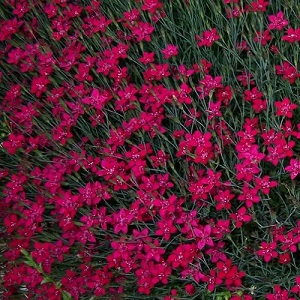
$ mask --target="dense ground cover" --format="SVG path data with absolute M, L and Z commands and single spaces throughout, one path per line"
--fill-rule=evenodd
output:
M 299 76 L 300 8 L 298 0 L 182 0 L 164 1 L 152 0 L 130 1 L 6 0 L 0 3 L 0 63 L 1 130 L 0 165 L 2 276 L 2 298 L 7 299 L 214 299 L 222 300 L 255 299 L 300 299 L 300 195 L 299 184 L 300 162 L 299 153 L 300 145 Z

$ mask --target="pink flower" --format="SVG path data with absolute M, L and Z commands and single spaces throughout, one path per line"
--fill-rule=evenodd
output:
M 284 168 L 286 169 L 285 170 L 289 172 L 290 174 L 291 179 L 295 179 L 298 175 L 299 173 L 300 175 L 300 160 L 296 159 L 291 159 L 288 166 Z
M 251 3 L 251 5 L 252 11 L 257 12 L 262 12 L 266 11 L 266 9 L 269 4 L 269 2 L 264 0 L 257 0 Z
M 216 201 L 216 210 L 219 211 L 223 209 L 230 209 L 231 207 L 231 200 L 235 197 L 234 194 L 231 193 L 229 189 L 225 189 L 224 191 L 220 190 L 217 195 L 214 196 L 214 200 Z
M 176 233 L 177 232 L 177 228 L 175 227 L 174 222 L 173 220 L 167 219 L 168 220 L 163 219 L 163 220 L 157 222 L 157 226 L 158 228 L 155 233 L 159 236 L 162 236 L 166 241 L 170 240 L 172 234 Z
M 237 18 L 241 17 L 242 15 L 246 10 L 242 8 L 237 5 L 232 8 L 226 8 L 226 16 L 228 19 Z
M 35 94 L 38 97 L 40 97 L 42 94 L 43 93 L 47 91 L 47 86 L 50 82 L 50 80 L 45 76 L 40 76 L 42 77 L 37 77 L 33 78 L 31 85 L 31 89 L 30 92 Z
M 282 40 L 288 42 L 288 43 L 292 43 L 299 42 L 300 40 L 300 28 L 292 29 L 294 28 L 288 28 L 285 34 L 282 38 Z
M 159 282 L 160 282 L 165 285 L 169 284 L 168 283 L 168 277 L 171 275 L 172 271 L 171 267 L 166 263 L 164 262 L 165 263 L 154 264 L 155 268 L 151 269 L 151 275 L 153 276 L 152 281 L 155 285 L 156 284 Z
M 256 203 L 260 202 L 260 198 L 258 195 L 258 189 L 256 188 L 252 188 L 247 184 L 245 183 L 243 187 L 243 192 L 242 194 L 238 196 L 238 200 L 245 202 L 247 207 L 252 207 L 254 203 Z
M 197 91 L 201 92 L 200 93 L 200 99 L 204 99 L 202 98 L 205 97 L 209 96 L 211 91 L 213 91 L 218 88 L 222 88 L 223 87 L 222 82 L 222 77 L 220 76 L 216 76 L 214 79 L 213 77 L 209 75 L 205 75 L 205 76 L 200 82 L 201 85 L 196 87 Z
M 286 80 L 287 80 L 292 84 L 294 83 L 296 79 L 300 77 L 300 75 L 297 70 L 297 68 L 292 65 L 288 62 L 283 62 L 283 64 L 281 65 L 276 65 L 275 67 L 277 76 L 278 75 L 283 75 L 283 79 Z
M 187 268 L 189 264 L 193 261 L 197 251 L 196 245 L 192 244 L 181 244 L 174 250 L 172 252 L 169 256 L 167 260 L 167 261 L 173 268 L 177 268 L 181 266 L 183 268 Z
M 118 233 L 122 231 L 122 232 L 126 234 L 128 231 L 128 227 L 132 222 L 134 218 L 130 211 L 122 208 L 117 212 L 112 214 L 112 222 L 114 225 L 114 233 Z
M 137 26 L 136 26 L 131 29 L 133 34 L 138 42 L 145 41 L 150 42 L 151 40 L 151 34 L 153 33 L 154 29 L 154 28 L 151 24 L 143 22 L 137 22 Z
M 266 243 L 268 242 L 262 242 L 259 250 L 256 252 L 258 256 L 263 256 L 265 262 L 269 262 L 272 258 L 276 258 L 278 255 L 277 251 L 276 250 L 277 245 L 276 242 Z
M 219 40 L 220 37 L 217 32 L 216 28 L 213 28 L 213 29 L 205 31 L 203 33 L 201 37 L 196 35 L 197 45 L 201 47 L 205 46 L 210 47 L 215 41 Z
M 268 27 L 269 30 L 274 30 L 272 29 L 281 30 L 290 23 L 287 21 L 289 20 L 284 19 L 284 15 L 282 11 L 281 11 L 276 14 L 278 15 L 272 15 L 268 16 L 270 23 Z
M 293 103 L 291 103 L 289 98 L 285 97 L 282 101 L 279 101 L 275 102 L 275 107 L 277 108 L 276 113 L 277 116 L 284 116 L 288 118 L 292 118 L 293 116 L 293 109 L 294 111 L 297 107 L 297 105 Z
M 249 222 L 253 219 L 252 218 L 251 216 L 246 214 L 246 209 L 244 206 L 240 208 L 237 213 L 232 213 L 230 214 L 230 218 L 235 221 L 236 225 L 235 223 L 236 228 L 241 228 L 243 223 L 248 222 Z
M 223 2 L 224 4 L 237 3 L 240 1 L 238 0 L 223 0 Z
M 300 297 L 300 276 L 296 276 L 295 281 L 296 281 L 296 285 L 292 287 L 290 291 L 293 293 L 295 293 L 299 295 Z
M 192 284 L 186 284 L 185 287 L 185 289 L 188 294 L 189 295 L 193 295 L 195 293 L 196 289 L 194 285 Z
M 282 289 L 281 289 L 279 285 L 275 285 L 274 288 L 274 293 L 270 293 L 266 295 L 266 299 L 269 300 L 296 300 L 296 298 L 291 298 L 290 299 L 288 290 Z
M 4 148 L 6 148 L 8 153 L 12 155 L 16 153 L 18 149 L 22 149 L 25 145 L 25 137 L 22 135 L 16 135 L 12 133 L 8 135 L 8 140 L 4 141 L 2 145 L 3 145 Z
M 143 56 L 139 58 L 139 61 L 144 64 L 147 65 L 145 64 L 153 63 L 154 61 L 155 53 L 153 52 L 143 52 Z
M 277 186 L 279 184 L 275 181 L 270 181 L 270 176 L 266 176 L 268 175 L 264 176 L 262 177 L 264 178 L 257 177 L 255 178 L 255 182 L 256 186 L 263 194 L 268 195 L 270 193 L 270 189 Z
M 163 54 L 165 59 L 169 59 L 171 57 L 178 55 L 178 47 L 174 45 L 169 44 L 166 48 L 161 51 Z
M 215 269 L 211 269 L 209 275 L 206 275 L 203 279 L 204 282 L 207 282 L 207 289 L 211 292 L 213 292 L 217 286 L 222 284 L 222 279 L 218 277 L 217 271 Z
M 147 11 L 148 11 L 152 14 L 153 14 L 159 9 L 162 7 L 162 3 L 159 2 L 159 0 L 145 0 L 143 1 L 142 10 Z
M 271 36 L 269 31 L 267 30 L 263 31 L 265 32 L 259 32 L 261 31 L 256 32 L 256 37 L 254 37 L 254 41 L 259 43 L 264 46 L 272 39 L 272 36 Z
M 212 229 L 210 225 L 206 225 L 203 229 L 195 228 L 193 230 L 196 237 L 198 249 L 200 250 L 204 248 L 206 244 L 207 245 L 213 247 L 214 245 L 214 243 L 212 239 L 211 238 L 211 233 Z

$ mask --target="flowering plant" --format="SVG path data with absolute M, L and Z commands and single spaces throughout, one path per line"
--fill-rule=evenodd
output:
M 299 141 L 300 135 L 299 90 L 300 78 L 298 52 L 300 37 L 299 6 L 297 1 L 232 0 L 210 1 L 176 0 L 172 1 L 152 0 L 127 1 L 89 0 L 5 0 L 1 6 L 0 63 L 0 194 L 1 246 L 3 252 L 1 276 L 2 284 L 1 299 L 156 299 L 232 299 L 297 299 L 300 295 L 299 253 L 300 237 Z

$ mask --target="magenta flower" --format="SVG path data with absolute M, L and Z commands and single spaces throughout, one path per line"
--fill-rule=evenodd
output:
M 211 237 L 211 233 L 212 229 L 210 225 L 206 225 L 203 229 L 195 228 L 193 230 L 196 237 L 198 249 L 200 250 L 204 248 L 206 244 L 207 245 L 213 247 L 214 245 L 214 243 Z

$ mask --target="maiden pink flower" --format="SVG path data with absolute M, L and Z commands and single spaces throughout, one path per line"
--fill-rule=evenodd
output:
M 266 11 L 267 7 L 269 4 L 269 2 L 264 0 L 258 0 L 254 1 L 250 4 L 251 6 L 252 11 L 255 12 L 262 12 Z
M 215 246 L 214 245 L 214 243 L 211 237 L 211 233 L 212 229 L 210 225 L 207 225 L 202 228 L 201 229 L 196 227 L 197 228 L 193 228 L 194 233 L 196 237 L 197 245 L 199 250 L 201 250 L 207 245 L 211 247 Z
M 42 77 L 37 77 L 33 78 L 31 85 L 31 89 L 30 92 L 35 94 L 37 97 L 41 97 L 42 93 L 45 93 L 47 90 L 47 86 L 50 82 L 50 80 L 45 76 L 40 76 Z
M 267 294 L 266 297 L 267 300 L 296 300 L 296 298 L 290 298 L 289 295 L 289 291 L 281 288 L 279 285 L 275 285 L 274 288 L 274 292 L 272 293 Z
M 210 29 L 212 30 L 208 30 L 204 31 L 201 37 L 200 36 L 196 36 L 197 44 L 200 47 L 207 46 L 205 47 L 210 47 L 212 46 L 214 42 L 218 41 L 220 38 L 220 37 L 217 32 L 217 29 L 215 28 Z
M 276 250 L 277 245 L 276 242 L 266 243 L 268 242 L 263 241 L 261 244 L 260 249 L 256 252 L 258 256 L 263 256 L 265 262 L 269 262 L 272 258 L 276 258 L 278 255 L 277 251 Z
M 292 118 L 293 116 L 293 109 L 294 111 L 297 107 L 297 105 L 293 103 L 291 103 L 289 98 L 285 97 L 282 101 L 279 101 L 275 102 L 275 106 L 277 110 L 276 111 L 276 115 L 279 116 L 284 116 L 288 118 Z
M 168 44 L 166 48 L 161 51 L 163 54 L 165 59 L 168 59 L 174 56 L 178 55 L 178 47 L 174 45 Z
M 3 147 L 6 148 L 7 152 L 12 155 L 16 153 L 17 151 L 18 150 L 23 148 L 25 144 L 25 137 L 22 135 L 16 135 L 12 133 L 9 135 L 7 140 L 2 143 Z
M 287 42 L 290 43 L 300 42 L 300 28 L 292 29 L 294 28 L 288 28 L 285 34 L 282 38 L 282 40 Z
M 285 170 L 289 172 L 290 174 L 291 179 L 295 179 L 298 175 L 299 173 L 300 175 L 300 160 L 298 159 L 291 159 L 288 166 L 284 168 L 286 169 Z
M 270 30 L 274 30 L 274 29 L 278 30 L 282 30 L 283 28 L 289 24 L 288 20 L 284 18 L 284 15 L 282 11 L 281 11 L 276 14 L 278 15 L 272 15 L 268 16 L 268 18 L 270 22 L 269 26 L 268 24 L 268 29 Z
M 265 32 L 259 32 L 261 31 L 256 32 L 256 35 L 253 40 L 256 42 L 257 42 L 264 46 L 271 40 L 272 40 L 272 36 L 271 36 L 269 31 L 267 30 L 263 31 Z
M 236 228 L 241 228 L 243 224 L 244 223 L 249 222 L 253 219 L 252 218 L 250 215 L 246 214 L 246 209 L 244 206 L 240 208 L 237 213 L 232 213 L 230 214 L 230 218 L 235 221 L 235 224 Z
M 296 285 L 293 286 L 290 291 L 293 293 L 298 294 L 299 297 L 300 295 L 300 276 L 296 276 L 295 281 Z

